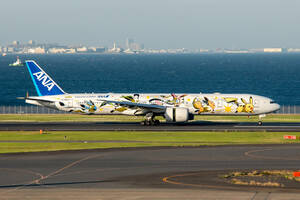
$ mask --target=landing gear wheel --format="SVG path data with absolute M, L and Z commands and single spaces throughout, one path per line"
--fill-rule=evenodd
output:
M 141 121 L 140 123 L 142 126 L 146 126 L 159 125 L 160 123 L 160 121 L 158 120 L 143 120 L 145 121 Z
M 261 126 L 262 125 L 262 121 L 258 121 L 258 125 Z
M 154 120 L 154 125 L 159 125 L 160 123 L 160 121 L 158 120 Z
M 149 126 L 154 124 L 154 122 L 147 120 L 143 120 L 145 121 L 141 121 L 140 124 L 143 126 Z

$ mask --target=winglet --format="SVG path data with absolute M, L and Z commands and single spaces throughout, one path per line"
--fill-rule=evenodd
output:
M 43 71 L 43 70 L 35 61 L 31 60 L 30 60 L 25 61 L 25 62 L 31 77 L 35 87 L 38 94 L 38 96 L 55 95 L 65 94 L 65 93 L 52 79 L 47 73 Z

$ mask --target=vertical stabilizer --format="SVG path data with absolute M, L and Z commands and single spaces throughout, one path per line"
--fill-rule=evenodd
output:
M 42 68 L 34 61 L 30 60 L 26 61 L 25 62 L 27 67 L 35 87 L 38 94 L 38 96 L 55 95 L 65 94 L 65 92 L 52 80 L 50 76 L 44 72 Z

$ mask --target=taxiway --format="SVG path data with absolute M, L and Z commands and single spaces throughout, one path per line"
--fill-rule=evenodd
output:
M 253 169 L 300 169 L 300 145 L 294 145 L 247 145 L 189 148 L 139 148 L 54 152 L 34 153 L 5 154 L 0 156 L 0 199 L 121 199 L 240 199 L 300 199 L 300 186 L 288 189 L 271 187 L 262 187 L 234 186 L 219 180 L 219 176 L 227 171 Z M 185 177 L 179 179 L 173 177 Z

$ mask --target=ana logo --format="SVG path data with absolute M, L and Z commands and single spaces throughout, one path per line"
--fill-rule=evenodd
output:
M 54 87 L 54 83 L 46 76 L 44 72 L 37 72 L 32 74 L 35 76 L 36 76 L 37 80 L 42 83 L 42 85 L 48 88 L 48 92 L 49 91 Z
M 98 98 L 108 98 L 110 96 L 108 95 L 99 95 Z

